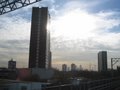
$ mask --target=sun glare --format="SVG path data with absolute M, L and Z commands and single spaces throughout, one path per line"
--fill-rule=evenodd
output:
M 76 10 L 74 11 L 68 12 L 65 14 L 61 16 L 58 17 L 60 18 L 55 19 L 52 24 L 53 24 L 53 25 L 52 29 L 53 27 L 55 31 L 54 32 L 56 36 L 60 36 L 64 37 L 68 39 L 86 39 L 90 37 L 94 36 L 93 31 L 96 27 L 94 17 L 85 12 L 82 12 L 78 10 Z

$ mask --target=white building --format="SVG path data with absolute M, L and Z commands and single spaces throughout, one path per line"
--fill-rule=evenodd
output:
M 48 85 L 47 83 L 33 82 L 27 82 L 15 81 L 11 80 L 11 82 L 9 79 L 8 81 L 4 81 L 4 83 L 2 80 L 2 85 L 0 82 L 0 90 L 42 90 L 42 87 L 44 87 Z

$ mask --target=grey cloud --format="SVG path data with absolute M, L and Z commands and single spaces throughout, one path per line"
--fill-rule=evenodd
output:
M 17 66 L 20 67 L 27 67 L 28 60 L 29 48 L 29 40 L 11 40 L 1 41 L 0 39 L 0 66 L 2 66 L 7 67 L 8 59 L 9 61 L 12 57 L 16 62 L 17 60 Z
M 18 42 L 18 41 L 14 41 L 14 40 L 13 41 L 8 41 L 8 42 L 7 41 L 3 41 L 2 44 L 0 43 L 0 57 L 1 57 L 1 59 L 4 59 L 4 58 L 18 57 L 20 55 L 21 58 L 21 53 L 22 55 L 27 55 L 29 53 L 29 49 L 28 49 L 28 43 L 27 43 L 28 41 L 26 42 L 26 40 L 25 41 L 21 41 L 21 42 L 20 41 Z M 14 43 L 13 43 L 14 42 Z M 23 56 L 24 57 L 24 56 Z M 26 56 L 25 57 L 26 57 Z
M 6 49 L 11 49 L 24 50 L 28 50 L 29 40 L 6 40 L 4 41 L 0 40 L 0 47 Z
M 14 57 L 20 61 L 18 62 L 24 63 L 26 66 L 28 57 L 29 49 L 29 33 L 28 29 L 30 30 L 29 28 L 25 28 L 25 30 L 23 30 L 25 26 L 23 25 L 25 23 L 30 23 L 31 14 L 31 10 L 32 6 L 50 6 L 50 12 L 56 12 L 55 6 L 52 4 L 54 4 L 54 0 L 51 3 L 51 0 L 43 0 L 43 1 L 27 7 L 13 12 L 1 17 L 0 18 L 1 22 L 0 23 L 0 35 L 1 33 L 0 42 L 0 58 L 4 60 L 2 64 L 6 64 L 4 62 L 8 60 L 10 59 L 8 58 Z M 63 37 L 52 37 L 51 40 L 53 56 L 54 61 L 55 60 L 64 60 L 74 62 L 74 60 L 77 61 L 82 61 L 82 60 L 86 61 L 97 60 L 97 52 L 100 50 L 120 51 L 120 47 L 112 47 L 107 44 L 100 43 L 94 39 L 92 38 L 87 39 L 89 40 L 68 40 Z M 56 17 L 59 17 L 62 13 L 63 15 L 65 11 L 66 12 L 72 9 L 80 8 L 81 3 L 75 3 L 77 2 L 71 3 L 68 2 L 67 7 L 66 5 L 62 7 L 64 9 L 60 9 Z M 20 36 L 18 41 L 14 39 L 17 37 Z M 10 34 L 12 31 L 13 33 L 13 28 L 14 30 L 14 32 L 16 31 L 16 33 L 14 33 Z M 5 33 L 4 33 L 6 37 L 3 36 L 3 31 L 5 31 Z M 14 37 L 11 38 L 9 35 L 11 34 Z M 25 34 L 24 36 L 22 32 L 26 31 L 24 34 Z M 84 7 L 88 6 L 85 3 Z M 52 17 L 52 21 L 55 18 L 55 17 Z M 17 27 L 20 30 L 18 31 L 17 32 Z M 120 45 L 120 43 L 118 43 L 117 46 Z M 71 4 L 74 4 L 72 7 Z M 70 1 L 75 1 L 76 0 L 73 0 Z M 91 5 L 93 5 L 92 2 Z M 20 26 L 22 24 L 23 26 Z M 120 55 L 118 54 L 117 54 L 118 56 Z M 20 27 L 18 27 L 19 25 Z M 28 27 L 30 27 L 29 25 Z M 21 37 L 22 35 L 22 39 Z M 11 16 L 13 17 L 10 17 Z M 25 25 L 27 26 L 26 24 Z M 115 25 L 116 27 L 116 24 Z
M 120 47 L 115 48 L 115 47 L 110 46 L 106 43 L 98 42 L 93 38 L 89 38 L 88 40 L 65 40 L 60 37 L 61 38 L 57 37 L 59 39 L 54 38 L 53 40 L 52 38 L 52 43 L 53 59 L 54 61 L 58 60 L 60 62 L 61 60 L 61 63 L 65 61 L 67 62 L 68 60 L 69 64 L 71 61 L 71 63 L 78 62 L 78 63 L 83 62 L 87 62 L 85 61 L 91 62 L 95 62 L 93 63 L 97 64 L 97 53 L 102 50 L 105 50 L 109 52 L 113 52 L 110 54 L 108 52 L 108 60 L 109 58 L 108 62 L 110 63 L 110 56 L 112 57 L 116 56 L 120 57 L 119 56 Z M 117 46 L 120 45 L 120 44 L 119 42 Z M 115 53 L 117 54 L 114 54 Z

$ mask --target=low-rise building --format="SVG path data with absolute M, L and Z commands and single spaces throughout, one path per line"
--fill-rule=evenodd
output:
M 42 88 L 43 88 L 48 85 L 49 85 L 49 83 L 45 83 L 35 82 L 27 82 L 12 80 L 0 80 L 0 90 L 42 90 Z

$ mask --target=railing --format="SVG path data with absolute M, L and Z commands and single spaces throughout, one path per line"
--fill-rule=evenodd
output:
M 119 78 L 115 78 L 107 79 L 99 80 L 84 82 L 80 82 L 80 84 L 78 85 L 66 84 L 68 85 L 63 85 L 48 87 L 47 87 L 42 90 L 114 90 L 114 89 L 119 87 L 120 85 L 120 76 Z
M 43 89 L 44 90 L 73 90 L 73 88 L 72 84 L 68 84 L 64 85 L 61 85 L 48 87 Z
M 112 90 L 118 87 L 119 87 L 120 83 L 120 78 L 110 78 L 112 79 L 107 79 L 94 81 L 88 82 L 88 90 Z

